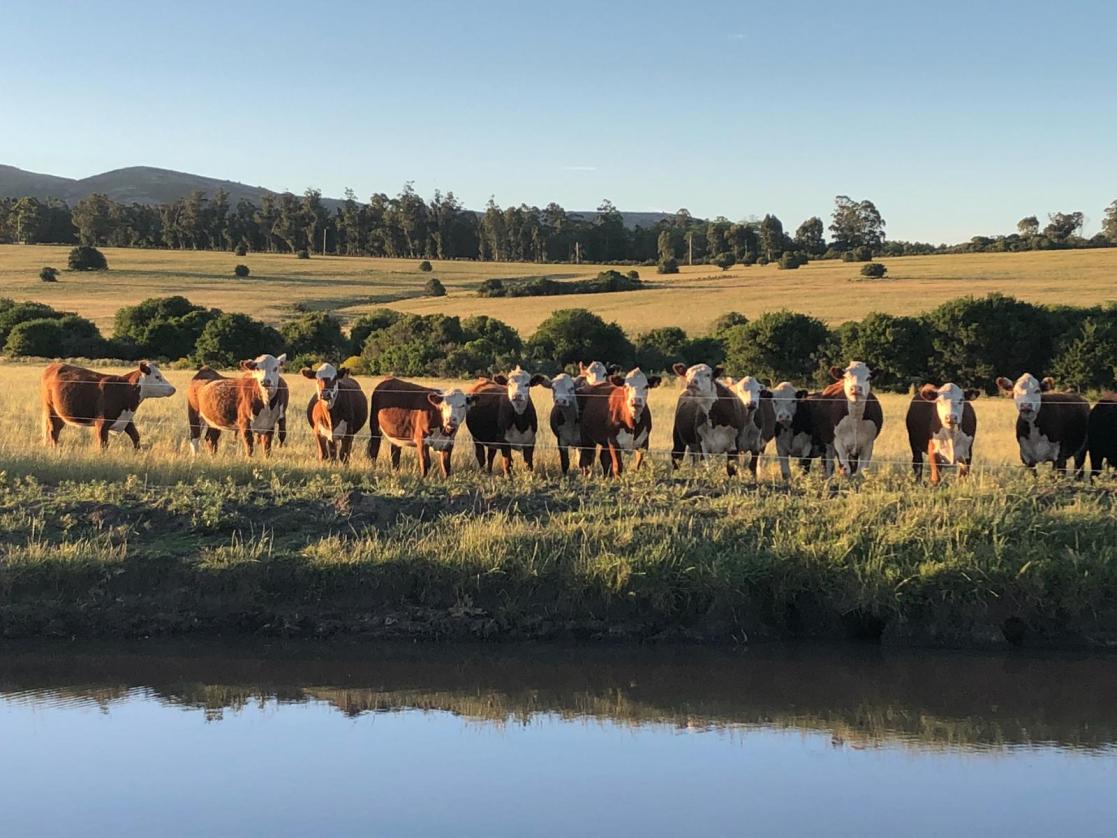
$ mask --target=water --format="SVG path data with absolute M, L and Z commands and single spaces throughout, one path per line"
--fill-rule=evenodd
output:
M 813 835 L 1114 835 L 1117 824 L 1117 658 L 1060 655 L 1026 656 L 777 646 L 732 653 L 681 648 L 603 649 L 532 647 L 157 645 L 0 645 L 0 835 Z

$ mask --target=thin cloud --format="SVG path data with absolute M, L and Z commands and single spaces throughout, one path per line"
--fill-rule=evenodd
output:
M 733 41 L 740 41 L 745 39 L 745 35 L 742 33 L 731 33 L 727 35 L 727 39 Z
M 567 165 L 562 167 L 563 171 L 582 172 L 597 171 L 597 166 L 587 165 Z

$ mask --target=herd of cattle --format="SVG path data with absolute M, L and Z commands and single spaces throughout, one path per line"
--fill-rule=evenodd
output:
M 653 423 L 647 392 L 662 382 L 636 368 L 624 375 L 595 362 L 580 365 L 579 375 L 534 376 L 517 367 L 508 374 L 480 380 L 468 388 L 436 389 L 390 377 L 375 386 L 368 397 L 346 369 L 326 363 L 300 372 L 317 386 L 305 410 L 321 459 L 347 461 L 358 433 L 369 424 L 368 455 L 375 460 L 384 441 L 388 442 L 392 466 L 398 469 L 402 447 L 417 449 L 420 474 L 428 474 L 432 450 L 438 454 L 442 473 L 449 476 L 455 439 L 463 423 L 470 430 L 479 467 L 491 472 L 499 452 L 504 473 L 510 473 L 514 449 L 531 470 L 539 423 L 530 392 L 536 385 L 552 391 L 550 420 L 564 475 L 577 455 L 577 467 L 588 474 L 597 458 L 605 475 L 620 476 L 627 453 L 637 468 L 647 452 Z M 720 367 L 673 365 L 684 384 L 675 410 L 671 459 L 676 468 L 688 456 L 723 456 L 730 476 L 745 457 L 754 478 L 759 458 L 773 439 L 783 478 L 789 478 L 792 460 L 806 471 L 817 458 L 827 474 L 857 475 L 872 461 L 874 444 L 884 423 L 881 405 L 871 390 L 872 371 L 858 360 L 844 368 L 832 367 L 833 384 L 813 394 L 784 381 L 770 388 L 753 377 L 725 378 Z M 1013 398 L 1018 412 L 1016 431 L 1021 459 L 1029 469 L 1047 461 L 1063 472 L 1069 460 L 1080 477 L 1089 450 L 1092 472 L 1117 463 L 1117 394 L 1107 394 L 1093 407 L 1079 394 L 1054 391 L 1054 381 L 1024 374 L 1015 381 L 997 378 L 998 389 Z M 191 448 L 216 451 L 222 431 L 236 432 L 249 456 L 257 443 L 270 453 L 274 436 L 284 445 L 289 391 L 282 375 L 287 356 L 264 355 L 241 362 L 242 375 L 229 377 L 203 366 L 190 381 L 186 399 Z M 154 363 L 143 362 L 128 375 L 106 375 L 64 363 L 50 364 L 42 375 L 42 404 L 47 443 L 56 446 L 63 425 L 93 426 L 103 448 L 112 432 L 125 433 L 138 448 L 135 414 L 143 399 L 173 396 L 175 390 Z M 951 384 L 925 384 L 912 399 L 906 419 L 915 476 L 920 480 L 925 457 L 935 484 L 944 466 L 966 475 L 972 463 L 978 422 L 971 402 L 979 393 Z

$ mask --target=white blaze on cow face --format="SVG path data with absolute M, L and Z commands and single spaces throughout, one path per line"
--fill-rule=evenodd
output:
M 468 396 L 461 390 L 456 387 L 450 390 L 427 394 L 429 402 L 440 410 L 442 432 L 448 436 L 453 436 L 464 422 L 468 410 L 474 401 L 473 396 Z
M 1029 373 L 1024 373 L 1013 383 L 1004 378 L 1000 378 L 996 381 L 1001 390 L 1011 393 L 1020 418 L 1030 422 L 1035 421 L 1041 406 L 1041 394 L 1044 388 L 1040 381 Z
M 844 370 L 832 369 L 835 378 L 843 381 L 843 390 L 848 401 L 857 401 L 868 398 L 870 391 L 870 384 L 871 372 L 868 366 L 860 361 L 852 361 Z
M 716 396 L 715 377 L 715 370 L 705 363 L 692 366 L 685 370 L 685 387 L 688 393 L 698 396 Z
M 939 421 L 945 428 L 952 429 L 960 426 L 966 399 L 965 391 L 957 385 L 952 383 L 947 383 L 936 390 L 929 388 L 925 392 L 925 398 L 932 395 Z
M 805 391 L 797 390 L 790 382 L 784 381 L 772 389 L 772 399 L 776 422 L 783 427 L 790 427 L 796 414 L 799 400 L 806 395 Z
M 649 389 L 658 386 L 661 379 L 657 376 L 649 378 L 638 368 L 634 368 L 623 378 L 623 385 L 625 392 L 625 401 L 628 407 L 633 421 L 639 420 L 647 403 Z
M 570 408 L 576 406 L 576 387 L 574 379 L 566 373 L 562 373 L 551 379 L 551 388 L 554 405 L 560 408 Z
M 599 361 L 595 361 L 587 365 L 580 363 L 580 373 L 588 385 L 595 385 L 605 383 L 609 378 L 607 369 L 603 363 Z
M 736 381 L 731 385 L 731 389 L 744 406 L 747 412 L 751 412 L 760 406 L 760 401 L 763 388 L 760 382 L 750 376 L 746 376 Z
M 175 394 L 176 390 L 163 375 L 159 369 L 157 364 L 143 361 L 139 365 L 140 375 L 138 383 L 140 390 L 140 399 L 169 397 Z
M 506 387 L 507 391 L 507 396 L 516 414 L 522 414 L 530 402 L 530 389 L 532 378 L 528 373 L 518 366 L 508 374 Z
M 241 361 L 241 368 L 250 372 L 257 381 L 262 399 L 267 403 L 275 396 L 279 386 L 280 375 L 286 362 L 286 354 L 276 357 L 269 354 L 263 354 L 253 360 Z
M 315 373 L 315 377 L 318 393 L 318 399 L 331 408 L 336 400 L 338 392 L 338 381 L 346 374 L 348 370 L 339 370 L 329 363 L 322 363 Z

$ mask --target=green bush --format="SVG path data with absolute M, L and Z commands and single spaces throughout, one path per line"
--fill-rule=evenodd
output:
M 636 276 L 622 274 L 618 271 L 610 269 L 601 272 L 593 279 L 569 281 L 559 281 L 544 277 L 505 280 L 497 279 L 486 280 L 479 286 L 478 295 L 482 297 L 516 297 L 603 293 L 639 290 L 645 287 L 644 283 Z
M 295 360 L 309 358 L 318 363 L 325 361 L 336 363 L 349 354 L 350 342 L 342 333 L 340 321 L 334 316 L 326 312 L 315 312 L 305 314 L 283 324 L 280 330 L 286 350 L 292 357 L 292 367 L 296 366 Z
M 250 272 L 249 267 L 243 264 L 237 264 L 234 269 L 234 275 L 239 278 L 244 278 L 249 276 Z
M 721 341 L 712 337 L 691 339 L 680 327 L 662 327 L 639 335 L 635 340 L 635 364 L 646 372 L 668 372 L 674 363 L 681 362 L 688 366 L 700 363 L 717 364 L 724 360 L 725 349 Z
M 679 269 L 678 260 L 673 257 L 669 257 L 660 261 L 657 266 L 657 274 L 675 274 L 679 273 Z
M 247 246 L 243 243 L 241 243 L 236 246 L 234 251 L 235 255 L 239 257 L 243 257 L 247 255 Z
M 441 297 L 446 296 L 446 290 L 440 280 L 434 277 L 430 277 L 426 282 L 424 286 L 424 296 L 433 297 Z
M 887 268 L 884 264 L 877 262 L 869 262 L 860 269 L 861 276 L 874 279 L 884 277 L 887 272 Z
M 766 255 L 760 255 L 756 260 L 756 264 L 761 266 L 765 266 L 769 264 L 770 260 Z
M 804 263 L 799 253 L 795 251 L 786 251 L 779 257 L 778 266 L 779 269 L 797 269 L 800 265 Z
M 711 334 L 715 337 L 721 338 L 729 328 L 740 325 L 744 325 L 748 323 L 748 319 L 744 314 L 734 311 L 730 311 L 718 317 L 711 326 Z
M 244 314 L 223 312 L 207 323 L 197 340 L 192 358 L 193 362 L 223 368 L 233 368 L 242 360 L 256 357 L 261 354 L 269 353 L 275 355 L 281 354 L 285 349 L 283 337 L 277 330 Z
M 423 259 L 419 264 L 419 270 L 422 272 L 429 272 L 433 270 L 433 267 L 430 261 Z
M 408 376 L 452 375 L 446 357 L 465 343 L 465 337 L 459 318 L 445 315 L 418 315 L 406 314 L 385 328 L 370 333 L 365 341 L 361 354 L 372 374 L 380 375 L 389 374 Z
M 567 365 L 581 361 L 606 360 L 629 368 L 634 362 L 634 349 L 622 329 L 614 322 L 607 323 L 587 309 L 562 309 L 554 312 L 542 323 L 526 344 L 526 350 L 534 366 L 541 371 L 558 372 Z
M 68 259 L 68 266 L 71 271 L 95 271 L 108 269 L 108 263 L 103 253 L 94 247 L 87 245 L 81 245 L 71 250 Z
M 844 262 L 867 262 L 873 259 L 873 253 L 870 247 L 862 245 L 843 252 L 841 257 Z
M 309 259 L 310 255 L 308 250 L 304 248 L 296 251 L 296 258 L 301 259 Z
M 129 358 L 145 358 L 175 360 L 189 356 L 194 352 L 195 344 L 207 324 L 221 313 L 217 310 L 195 305 L 181 295 L 146 299 L 137 305 L 120 308 L 114 318 L 113 339 L 121 348 L 120 355 Z
M 1051 364 L 1051 372 L 1060 385 L 1071 386 L 1080 390 L 1101 389 L 1113 389 L 1117 374 L 1117 305 L 1111 304 L 1105 307 L 1087 310 L 1091 313 L 1072 329 L 1065 333 L 1060 347 Z
M 66 315 L 59 318 L 43 318 L 21 322 L 13 327 L 4 345 L 4 352 L 10 356 L 73 357 L 84 357 L 91 358 L 102 357 L 106 345 L 95 325 L 90 321 L 76 315 Z
M 630 270 L 626 273 L 626 277 L 630 280 L 638 281 L 640 278 L 639 272 L 634 269 Z
M 349 339 L 349 354 L 354 355 L 360 355 L 366 341 L 370 334 L 387 328 L 399 320 L 403 315 L 395 310 L 386 308 L 378 308 L 356 320 L 350 328 Z
M 69 314 L 65 312 L 60 312 L 48 305 L 36 302 L 16 302 L 9 298 L 0 298 L 0 345 L 4 344 L 15 326 L 23 322 L 41 319 L 59 319 Z
M 766 313 L 746 324 L 731 327 L 723 335 L 726 348 L 726 366 L 731 374 L 741 376 L 746 374 L 774 381 L 789 380 L 797 383 L 806 381 L 819 369 L 830 347 L 831 335 L 824 323 L 805 314 L 784 310 Z
M 47 266 L 42 268 L 39 273 L 39 277 L 41 281 L 50 283 L 57 282 L 57 278 L 59 272 L 56 268 Z
M 717 254 L 712 261 L 717 266 L 723 271 L 725 271 L 732 267 L 737 262 L 735 257 L 732 253 L 724 252 L 723 253 Z
M 924 321 L 916 317 L 896 316 L 873 312 L 860 321 L 849 321 L 838 327 L 837 334 L 840 347 L 839 359 L 862 359 L 873 371 L 872 387 L 905 393 L 912 384 L 918 386 L 930 380 L 930 358 L 932 354 L 932 334 Z

